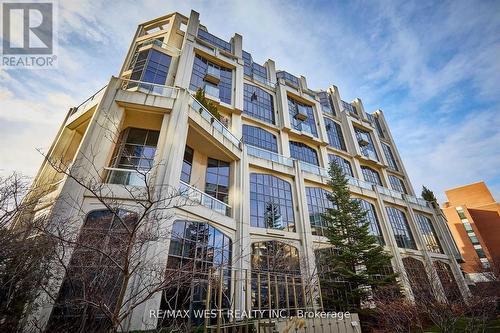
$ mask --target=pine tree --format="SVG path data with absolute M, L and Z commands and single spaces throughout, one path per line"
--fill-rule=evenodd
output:
M 278 229 L 282 229 L 282 222 L 281 215 L 279 209 L 279 205 L 278 205 L 272 201 L 270 201 L 266 203 L 266 210 L 264 214 L 265 223 L 267 228 Z
M 327 236 L 334 250 L 321 256 L 323 262 L 319 264 L 319 272 L 322 289 L 330 289 L 325 293 L 331 297 L 323 297 L 323 303 L 336 309 L 353 310 L 359 310 L 361 303 L 370 291 L 369 285 L 373 289 L 385 285 L 396 284 L 396 275 L 391 270 L 387 275 L 387 269 L 391 267 L 391 257 L 378 242 L 377 238 L 369 232 L 369 222 L 366 217 L 367 213 L 362 207 L 359 201 L 351 198 L 346 177 L 340 167 L 336 163 L 331 163 L 329 172 L 331 192 L 327 196 L 333 207 L 328 209 L 322 216 L 328 226 Z
M 429 202 L 436 202 L 437 200 L 434 194 L 431 190 L 424 186 L 423 185 L 421 195 L 423 199 Z
M 208 110 L 217 120 L 221 120 L 221 116 L 217 109 L 217 108 L 216 104 L 207 98 L 205 96 L 205 92 L 202 88 L 198 88 L 195 93 L 194 98 Z

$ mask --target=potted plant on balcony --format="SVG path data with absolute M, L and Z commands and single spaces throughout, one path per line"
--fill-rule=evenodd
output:
M 201 104 L 211 113 L 214 118 L 220 121 L 221 117 L 220 113 L 218 112 L 216 104 L 210 100 L 205 97 L 205 92 L 202 88 L 198 88 L 195 94 L 194 98 Z M 213 118 L 212 121 L 213 123 Z

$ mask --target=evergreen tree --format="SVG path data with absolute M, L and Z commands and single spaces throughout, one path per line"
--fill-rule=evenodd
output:
M 205 92 L 202 88 L 198 88 L 195 93 L 194 98 L 208 110 L 217 120 L 221 120 L 221 116 L 217 109 L 217 108 L 216 104 L 207 98 L 205 96 Z
M 329 208 L 322 216 L 328 227 L 327 234 L 329 241 L 333 247 L 333 251 L 325 252 L 320 256 L 319 273 L 322 289 L 326 289 L 327 297 L 323 296 L 323 301 L 325 308 L 329 307 L 346 310 L 359 310 L 361 303 L 370 291 L 378 287 L 388 285 L 396 285 L 396 277 L 391 268 L 391 257 L 378 242 L 377 238 L 369 232 L 369 222 L 366 217 L 367 213 L 362 207 L 358 199 L 351 199 L 347 180 L 341 168 L 336 163 L 331 163 L 329 173 L 331 178 L 329 182 L 332 191 L 326 197 L 331 201 L 333 208 Z
M 421 194 L 422 198 L 429 202 L 437 202 L 437 200 L 434 194 L 431 190 L 424 186 L 423 185 Z
M 281 215 L 279 209 L 279 205 L 272 201 L 270 201 L 266 203 L 266 209 L 264 215 L 265 223 L 267 228 L 277 229 L 281 229 L 283 228 Z

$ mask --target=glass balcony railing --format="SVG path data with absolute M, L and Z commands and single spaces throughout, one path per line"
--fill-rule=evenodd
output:
M 139 186 L 146 186 L 149 174 L 149 170 L 124 169 L 118 168 L 106 167 L 105 170 L 107 171 L 106 176 L 105 183 L 122 185 Z
M 191 102 L 190 104 L 191 108 L 200 114 L 204 120 L 206 120 L 217 132 L 221 133 L 224 137 L 230 141 L 236 146 L 241 149 L 241 141 L 235 136 L 217 119 L 200 103 L 191 95 Z
M 299 79 L 295 76 L 287 72 L 283 71 L 277 71 L 276 74 L 277 79 L 282 79 L 293 86 L 298 88 L 299 86 Z
M 352 105 L 351 104 L 346 102 L 342 100 L 341 101 L 341 106 L 343 111 L 346 112 L 350 113 L 352 115 L 357 116 L 356 108 Z
M 378 185 L 376 185 L 378 191 L 383 194 L 391 197 L 399 199 L 403 199 L 403 194 L 401 193 L 388 188 L 383 187 Z
M 264 159 L 271 161 L 275 163 L 281 164 L 289 167 L 293 167 L 293 159 L 284 156 L 270 151 L 253 146 L 249 145 L 247 145 L 247 151 L 249 155 Z
M 209 195 L 190 185 L 186 183 L 181 181 L 180 184 L 180 194 L 194 202 L 198 204 L 202 205 L 223 215 L 231 216 L 231 207 L 227 204 Z
M 156 95 L 171 98 L 177 98 L 178 88 L 148 82 L 140 81 L 125 79 L 121 79 L 122 83 L 122 90 L 132 91 L 143 92 L 141 93 Z
M 347 176 L 348 180 L 348 184 L 364 189 L 370 190 L 374 190 L 373 189 L 374 184 L 349 176 Z
M 199 28 L 197 37 L 206 42 L 218 48 L 228 52 L 231 53 L 232 51 L 231 43 L 228 42 L 216 36 L 211 34 L 204 30 L 200 29 Z
M 318 175 L 322 177 L 329 177 L 328 170 L 326 169 L 313 164 L 308 163 L 303 161 L 299 161 L 301 168 L 301 170 L 309 173 Z
M 416 197 L 406 194 L 404 196 L 408 202 L 424 207 L 427 207 L 432 208 L 429 202 L 428 203 L 425 199 Z
M 206 95 L 219 99 L 219 88 L 215 86 L 207 84 L 205 84 L 204 90 Z

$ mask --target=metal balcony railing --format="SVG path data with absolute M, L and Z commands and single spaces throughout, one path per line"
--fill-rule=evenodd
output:
M 84 110 L 87 106 L 87 105 L 91 103 L 95 100 L 99 99 L 104 93 L 107 86 L 106 84 L 105 86 L 100 89 L 95 93 L 79 105 L 77 107 L 71 108 L 69 116 L 71 116 L 81 110 Z
M 227 216 L 231 216 L 231 206 L 211 196 L 188 184 L 180 180 L 180 191 L 182 195 L 188 198 L 192 201 L 198 204 L 202 205 L 219 213 Z
M 253 146 L 249 145 L 247 145 L 247 151 L 249 155 L 264 159 L 280 164 L 290 167 L 293 167 L 293 159 L 270 151 Z

